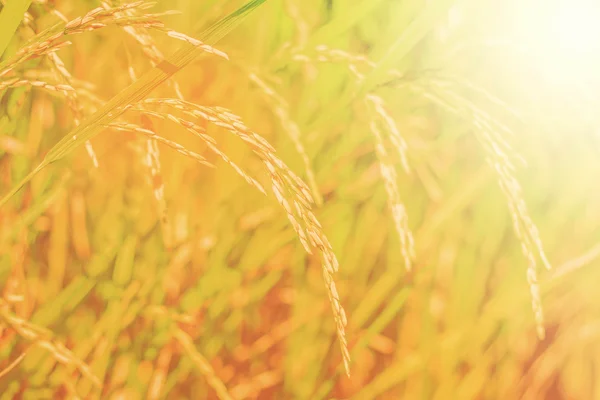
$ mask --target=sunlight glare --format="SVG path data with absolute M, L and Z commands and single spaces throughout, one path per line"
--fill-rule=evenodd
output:
M 600 60 L 600 3 L 595 0 L 560 0 L 552 2 L 536 2 L 535 6 L 531 8 L 523 22 L 521 38 L 525 39 L 525 44 L 530 51 L 530 56 L 535 58 L 536 63 L 542 63 L 541 69 L 556 79 L 563 81 L 570 78 L 582 78 L 582 74 L 586 75 L 597 68 Z

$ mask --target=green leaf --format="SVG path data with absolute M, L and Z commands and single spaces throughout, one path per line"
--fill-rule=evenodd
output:
M 116 285 L 123 286 L 127 285 L 130 282 L 133 270 L 137 241 L 137 237 L 131 234 L 124 242 L 117 256 L 113 273 L 113 281 Z
M 17 28 L 22 20 L 31 3 L 31 0 L 9 0 L 4 6 L 0 12 L 0 57 L 2 56 L 15 33 Z

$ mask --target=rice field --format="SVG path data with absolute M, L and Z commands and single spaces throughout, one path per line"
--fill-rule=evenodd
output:
M 0 399 L 436 399 L 600 399 L 600 302 L 596 287 L 600 277 L 600 41 L 600 7 L 590 0 L 544 2 L 540 0 L 220 0 L 128 1 L 0 0 Z

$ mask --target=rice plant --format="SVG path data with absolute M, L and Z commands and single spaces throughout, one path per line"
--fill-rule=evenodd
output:
M 0 0 L 0 399 L 143 399 L 563 399 L 600 397 L 596 285 L 600 232 L 599 98 L 600 36 L 593 18 L 600 13 L 594 2 L 423 0 L 318 0 L 122 1 Z

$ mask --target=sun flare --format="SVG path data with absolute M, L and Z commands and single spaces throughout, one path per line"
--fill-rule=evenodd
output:
M 562 0 L 553 2 L 536 3 L 528 8 L 518 28 L 519 32 L 518 39 L 522 39 L 531 56 L 538 62 L 544 64 L 543 70 L 557 77 L 577 76 L 581 77 L 581 73 L 588 74 L 598 67 L 600 59 L 600 3 L 592 0 L 581 0 L 571 1 Z

